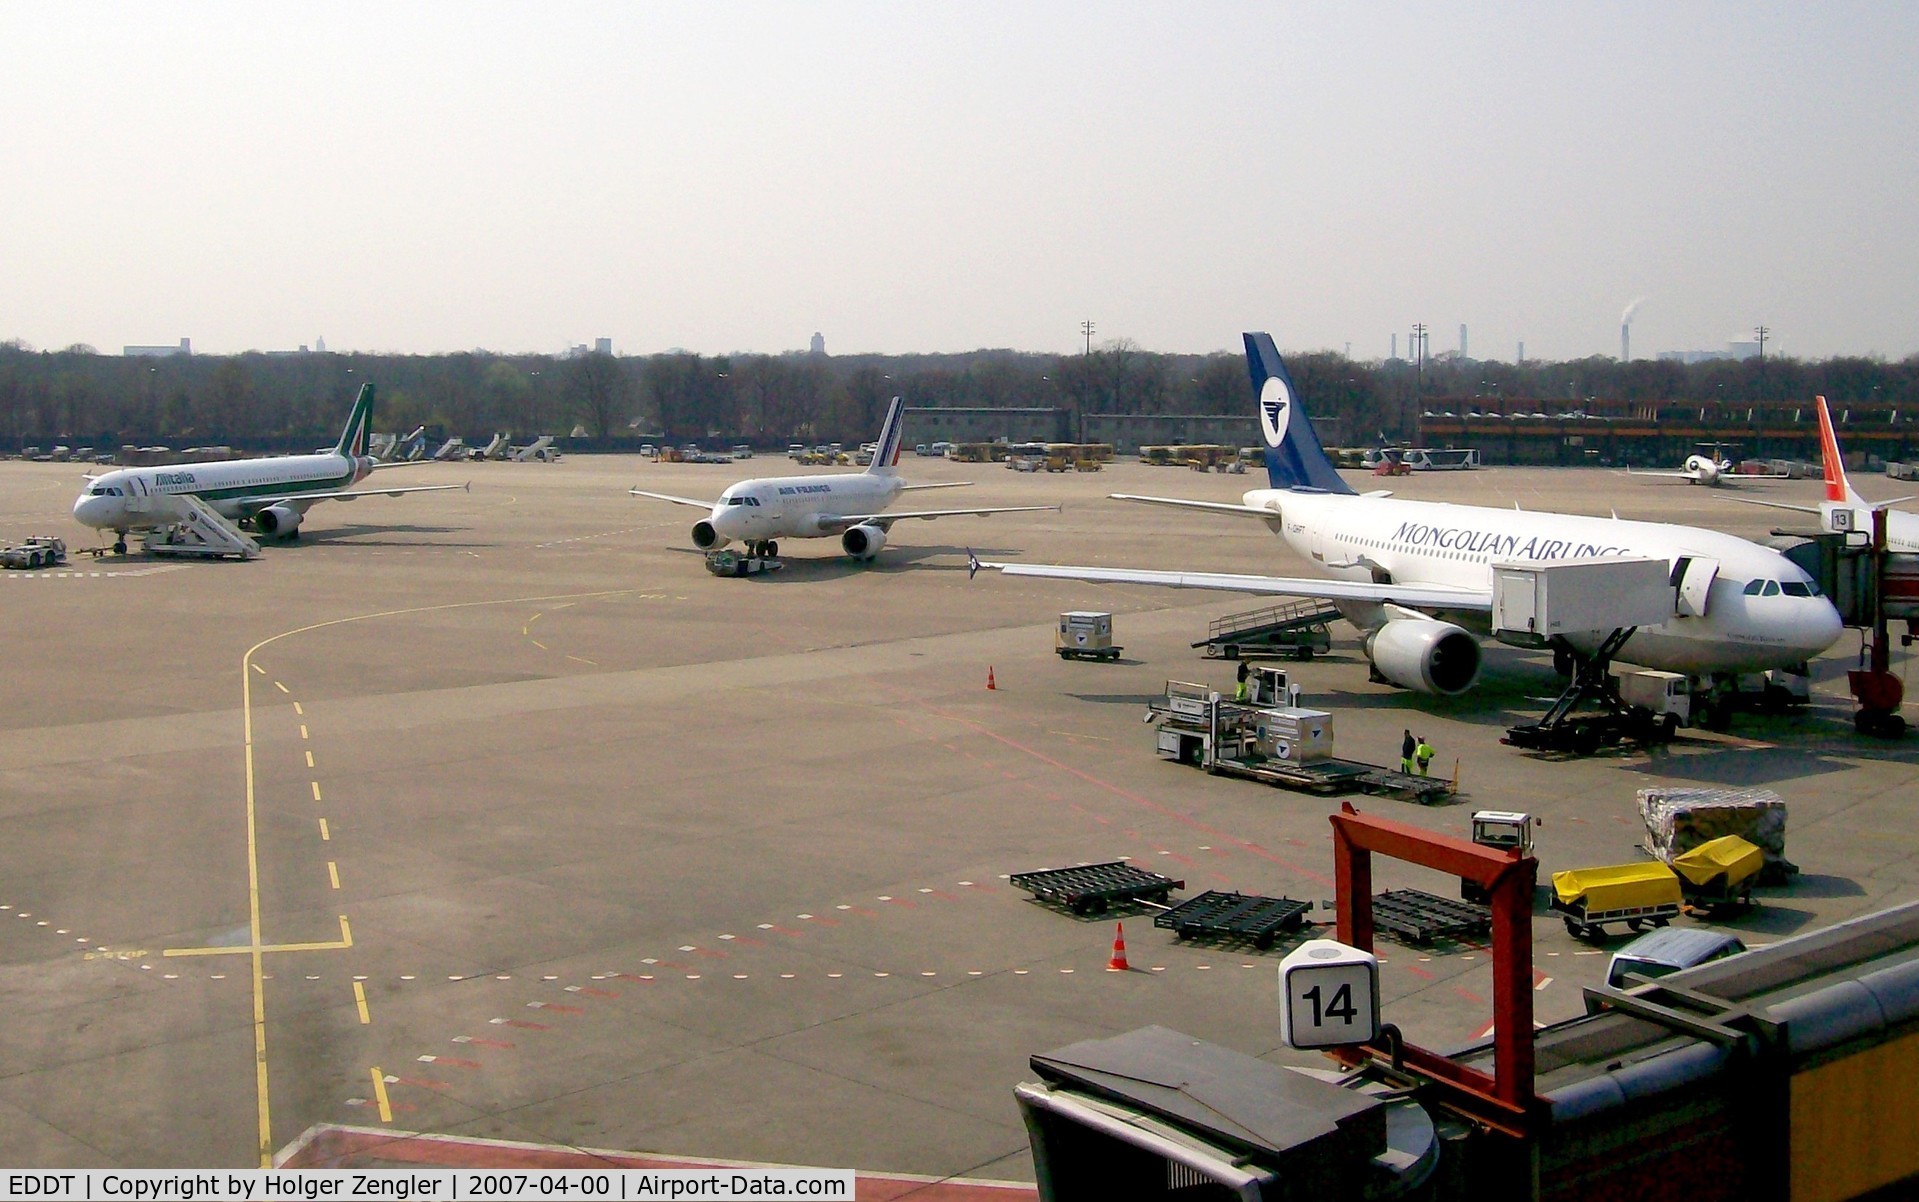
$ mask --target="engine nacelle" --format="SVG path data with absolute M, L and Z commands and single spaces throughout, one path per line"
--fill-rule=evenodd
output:
M 1477 639 L 1459 626 L 1434 620 L 1396 619 L 1383 624 L 1368 640 L 1365 649 L 1379 675 L 1397 686 L 1421 692 L 1452 696 L 1462 693 L 1475 682 L 1481 662 L 1481 651 Z
M 857 525 L 845 531 L 841 538 L 842 547 L 846 554 L 860 560 L 872 560 L 886 544 L 887 538 L 885 530 L 876 525 Z
M 274 505 L 260 511 L 253 519 L 257 529 L 266 535 L 294 537 L 303 519 L 303 512 L 295 507 L 284 505 Z
M 696 547 L 703 551 L 715 550 L 725 545 L 729 540 L 720 535 L 710 520 L 702 519 L 692 529 L 692 539 Z

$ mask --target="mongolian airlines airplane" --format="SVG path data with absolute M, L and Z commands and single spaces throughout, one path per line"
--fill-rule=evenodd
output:
M 115 470 L 91 478 L 74 505 L 74 517 L 85 526 L 116 532 L 115 553 L 125 553 L 128 532 L 162 529 L 182 523 L 187 510 L 176 498 L 192 496 L 229 520 L 248 522 L 261 533 L 295 538 L 306 511 L 314 502 L 465 488 L 461 485 L 394 486 L 352 490 L 350 486 L 366 478 L 380 464 L 368 457 L 368 432 L 375 392 L 373 383 L 362 385 L 335 449 L 314 454 Z
M 632 488 L 630 494 L 707 510 L 709 515 L 692 526 L 693 544 L 702 551 L 716 550 L 735 540 L 745 543 L 753 555 L 776 556 L 779 538 L 813 538 L 839 536 L 844 553 L 862 562 L 873 559 L 886 545 L 891 524 L 901 520 L 1053 510 L 1059 506 L 1028 506 L 884 512 L 903 491 L 960 486 L 968 482 L 908 485 L 897 475 L 897 462 L 901 451 L 902 397 L 893 397 L 869 466 L 864 472 L 751 479 L 732 484 L 715 503 Z
M 1872 528 L 1872 511 L 1913 499 L 1908 497 L 1877 503 L 1867 501 L 1852 488 L 1846 474 L 1826 398 L 1818 395 L 1816 401 L 1825 485 L 1825 500 L 1817 507 L 1748 498 L 1736 498 L 1746 503 L 1820 515 L 1822 530 L 1838 533 L 1856 531 L 1870 533 Z M 1887 509 L 1887 542 L 1889 550 L 1897 552 L 1919 552 L 1919 514 Z
M 1704 680 L 1799 665 L 1833 645 L 1842 631 L 1840 616 L 1804 571 L 1776 552 L 1728 534 L 1676 525 L 1395 499 L 1381 492 L 1356 495 L 1328 461 L 1269 335 L 1247 333 L 1245 341 L 1271 486 L 1245 493 L 1240 504 L 1122 495 L 1115 498 L 1258 519 L 1329 579 L 1019 564 L 977 564 L 1010 574 L 1330 599 L 1363 634 L 1365 651 L 1379 675 L 1396 686 L 1454 696 L 1474 684 L 1482 656 L 1474 634 L 1490 628 L 1494 562 L 1605 557 L 1661 558 L 1670 562 L 1676 615 L 1658 626 L 1639 626 L 1616 656 L 1623 661 Z M 1592 654 L 1606 634 L 1568 640 L 1576 653 Z

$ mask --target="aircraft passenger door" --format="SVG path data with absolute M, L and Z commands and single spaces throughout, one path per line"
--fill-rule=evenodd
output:
M 1676 612 L 1679 616 L 1706 617 L 1709 601 L 1709 590 L 1720 566 L 1717 560 L 1693 556 L 1682 556 L 1674 561 L 1670 579 L 1676 590 Z

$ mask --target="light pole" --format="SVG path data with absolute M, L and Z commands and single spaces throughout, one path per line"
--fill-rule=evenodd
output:
M 1095 323 L 1089 319 L 1080 323 L 1080 328 L 1082 333 L 1085 338 L 1085 354 L 1090 355 L 1090 340 L 1095 330 Z
M 1755 334 L 1758 345 L 1758 357 L 1763 362 L 1765 351 L 1765 345 L 1770 331 L 1768 327 L 1763 324 L 1755 327 Z

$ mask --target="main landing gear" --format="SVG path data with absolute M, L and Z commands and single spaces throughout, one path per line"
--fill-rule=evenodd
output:
M 776 540 L 750 540 L 747 545 L 749 554 L 756 557 L 767 558 L 775 558 L 778 553 L 778 544 Z

